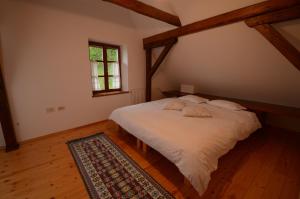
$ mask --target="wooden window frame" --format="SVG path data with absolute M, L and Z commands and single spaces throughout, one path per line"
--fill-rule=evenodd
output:
M 122 84 L 121 65 L 121 50 L 120 46 L 116 45 L 109 44 L 105 43 L 102 43 L 91 41 L 88 42 L 88 47 L 101 47 L 103 50 L 103 61 L 99 60 L 94 60 L 97 62 L 102 62 L 104 67 L 104 75 L 102 76 L 97 75 L 99 76 L 97 77 L 104 77 L 104 81 L 105 89 L 100 91 L 94 91 L 93 89 L 93 95 L 99 94 L 102 93 L 107 93 L 119 91 L 122 91 Z M 116 61 L 108 61 L 107 58 L 107 54 L 106 50 L 108 49 L 117 49 L 118 51 L 118 58 L 119 68 L 120 84 L 120 88 L 116 89 L 109 89 L 109 77 L 113 77 L 112 75 L 108 75 L 108 63 L 113 63 Z M 91 61 L 90 58 L 90 56 L 89 57 L 89 61 Z M 90 55 L 90 51 L 89 50 L 89 55 Z

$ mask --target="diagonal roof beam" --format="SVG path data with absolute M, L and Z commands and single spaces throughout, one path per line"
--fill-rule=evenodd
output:
M 161 42 L 165 40 L 194 33 L 213 28 L 226 25 L 245 20 L 249 18 L 257 16 L 263 14 L 295 6 L 300 4 L 300 0 L 270 0 L 256 4 L 239 9 L 219 15 L 199 21 L 168 31 L 143 39 L 144 46 L 152 45 L 155 43 Z
M 144 3 L 136 0 L 103 0 L 120 6 L 128 9 L 143 15 L 145 15 L 149 17 L 154 18 L 167 23 L 177 26 L 181 26 L 181 23 L 179 17 L 166 12 Z
M 269 24 L 281 22 L 295 19 L 300 18 L 300 5 L 289 8 L 285 9 L 284 9 L 274 12 L 269 13 L 255 17 L 245 20 L 245 22 L 249 27 L 253 27 L 264 24 Z
M 297 48 L 296 48 L 277 31 L 271 24 L 295 19 L 300 18 L 300 5 L 293 7 L 262 15 L 252 18 L 245 20 L 245 23 L 250 27 L 254 28 L 259 32 L 275 47 L 299 70 L 300 70 L 300 53 Z
M 275 47 L 299 70 L 300 70 L 300 53 L 297 48 L 296 48 L 292 45 L 275 29 L 269 24 L 261 24 L 263 25 L 254 26 L 254 28 L 258 31 Z
M 173 41 L 166 45 L 165 47 L 152 67 L 151 69 L 150 76 L 151 77 L 153 76 L 163 61 L 167 55 L 168 53 L 176 42 L 177 42 L 177 40 L 173 40 Z

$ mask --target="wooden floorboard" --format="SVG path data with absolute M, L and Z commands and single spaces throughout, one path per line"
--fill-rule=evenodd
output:
M 188 198 L 193 199 L 200 198 L 194 189 L 186 190 L 183 185 L 184 179 L 174 164 L 171 163 L 157 152 L 151 149 L 145 154 L 137 149 L 135 138 L 125 133 L 118 132 L 118 127 L 112 121 L 106 121 L 66 131 L 23 143 L 19 150 L 7 153 L 0 151 L 0 198 L 11 199 L 28 198 L 88 198 L 87 193 L 82 180 L 71 155 L 66 145 L 66 141 L 90 135 L 99 132 L 104 132 L 146 171 L 164 187 L 177 198 Z M 219 164 L 219 168 L 212 174 L 212 178 L 206 191 L 200 199 L 216 198 L 251 199 L 268 198 L 299 199 L 300 183 L 300 135 L 295 133 L 273 128 L 268 128 L 255 133 L 245 140 L 238 143 L 236 147 L 220 159 Z

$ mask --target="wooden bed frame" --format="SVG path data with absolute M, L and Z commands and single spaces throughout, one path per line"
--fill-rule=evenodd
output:
M 274 115 L 279 115 L 283 116 L 296 118 L 300 118 L 300 108 L 294 107 L 290 107 L 281 105 L 266 103 L 241 99 L 224 97 L 221 96 L 211 95 L 203 93 L 196 93 L 192 95 L 195 95 L 206 98 L 210 100 L 217 100 L 215 99 L 227 100 L 235 102 L 240 104 L 248 109 L 248 110 L 257 114 L 257 116 L 262 124 L 263 126 L 265 123 L 265 117 L 267 114 Z M 191 95 L 188 93 L 181 92 L 179 91 L 174 90 L 172 91 L 164 91 L 163 94 L 167 97 L 180 97 L 186 95 Z
M 139 139 L 135 137 L 136 141 L 136 145 L 137 149 L 142 151 L 142 153 L 146 156 L 148 152 L 151 148 L 152 147 L 150 147 L 145 143 Z M 184 184 L 183 191 L 187 194 L 192 186 L 187 178 L 184 177 L 183 184 Z M 118 129 L 118 133 L 123 134 L 129 134 L 128 132 L 119 125 L 117 123 Z M 130 134 L 130 135 L 134 136 L 131 134 Z
M 144 154 L 147 154 L 149 147 L 147 144 L 137 138 L 136 139 L 136 145 L 137 149 L 141 149 Z M 119 125 L 117 123 L 118 129 L 118 133 L 123 134 L 128 134 L 128 132 Z M 131 135 L 133 136 L 132 133 Z
M 281 106 L 283 105 L 278 105 L 259 102 L 245 100 L 230 98 L 223 97 L 210 95 L 199 93 L 197 93 L 193 95 L 196 95 L 207 98 L 211 100 L 216 99 L 220 99 L 233 101 L 240 104 L 244 106 L 250 111 L 256 113 L 256 114 L 262 125 L 263 127 L 265 124 L 265 118 L 267 114 L 283 115 L 286 116 L 299 118 L 300 116 L 300 108 Z M 143 152 L 144 155 L 147 155 L 147 153 L 151 148 L 145 143 L 141 140 L 137 138 L 136 139 L 136 147 Z M 188 95 L 188 93 L 184 93 L 179 91 L 167 91 L 162 93 L 167 97 L 178 97 L 186 95 Z M 184 180 L 183 185 L 184 183 L 183 191 L 187 194 L 192 186 L 189 181 L 189 180 L 184 177 Z M 127 132 L 119 125 L 118 124 L 119 130 L 119 132 L 123 133 Z
M 136 145 L 138 149 L 142 149 L 142 150 L 145 155 L 148 151 L 149 146 L 148 145 L 137 138 L 136 139 Z

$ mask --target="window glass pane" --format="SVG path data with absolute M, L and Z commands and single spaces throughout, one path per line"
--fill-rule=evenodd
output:
M 90 60 L 96 61 L 94 60 L 103 61 L 103 49 L 101 47 L 97 47 L 91 46 L 89 48 L 89 56 Z
M 105 88 L 104 77 L 98 77 L 99 86 L 100 90 L 105 90 Z
M 98 62 L 92 62 L 94 61 L 90 62 L 91 66 L 91 69 L 92 77 L 98 77 L 98 71 L 97 66 L 98 68 Z
M 105 88 L 104 77 L 94 77 L 96 76 L 92 77 L 93 92 L 94 91 L 98 91 L 105 90 Z
M 120 77 L 118 76 L 114 76 L 116 77 L 109 77 L 109 89 L 119 89 L 120 87 Z
M 104 64 L 103 62 L 99 62 L 93 61 L 92 60 L 91 65 L 92 76 L 104 76 Z
M 119 76 L 120 72 L 119 71 L 119 64 L 118 62 L 114 62 L 112 63 L 108 63 L 108 75 Z
M 118 61 L 118 49 L 116 49 L 108 48 L 107 51 L 107 60 L 110 61 Z
M 100 91 L 105 89 L 104 82 L 104 77 L 97 77 L 103 75 L 104 75 L 104 66 L 103 62 L 101 62 L 91 61 L 91 65 L 92 79 L 92 83 L 93 91 Z
M 104 63 L 102 62 L 97 62 L 97 71 L 99 76 L 103 76 L 104 74 Z

